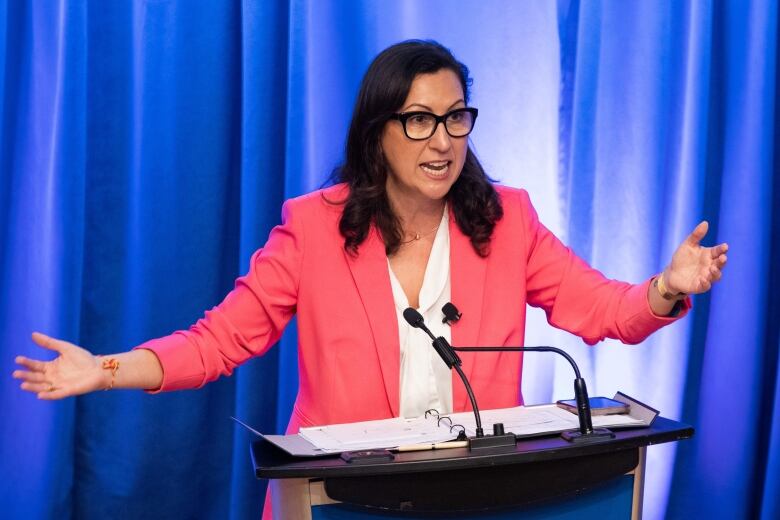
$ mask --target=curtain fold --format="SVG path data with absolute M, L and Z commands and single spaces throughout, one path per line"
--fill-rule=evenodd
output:
M 28 343 L 31 330 L 44 329 L 65 337 L 78 338 L 85 231 L 85 165 L 86 147 L 83 116 L 86 110 L 85 56 L 87 43 L 84 32 L 86 14 L 82 6 L 52 3 L 45 12 L 20 2 L 3 6 L 5 34 L 3 45 L 2 130 L 3 141 L 0 150 L 1 221 L 0 244 L 0 343 L 3 349 L 0 368 L 5 375 L 0 403 L 6 417 L 0 426 L 2 476 L 5 484 L 0 491 L 1 510 L 13 517 L 29 516 L 43 518 L 69 515 L 72 503 L 71 490 L 74 479 L 74 429 L 76 404 L 73 399 L 48 406 L 22 394 L 8 377 L 13 369 L 13 355 Z
M 235 268 L 237 273 L 244 272 L 253 252 L 263 245 L 273 225 L 280 220 L 281 207 L 287 188 L 285 177 L 287 155 L 279 152 L 285 149 L 288 121 L 289 6 L 285 0 L 241 3 L 241 116 L 240 137 L 235 141 L 240 147 L 240 184 L 238 188 L 239 228 L 239 254 Z M 280 367 L 280 345 L 262 357 L 241 367 L 235 374 L 235 402 L 232 414 L 263 432 L 283 432 L 279 417 L 290 413 L 290 407 L 285 404 L 296 387 L 295 368 Z M 254 478 L 248 458 L 248 445 L 253 439 L 243 428 L 233 428 L 230 481 L 223 484 L 230 494 L 230 519 L 258 518 L 264 502 L 265 484 Z M 295 351 L 294 340 L 288 338 L 295 330 L 289 326 L 285 336 L 285 349 Z
M 690 346 L 697 359 L 686 380 L 683 418 L 698 426 L 696 442 L 680 444 L 669 514 L 674 515 L 695 508 L 703 517 L 761 517 L 762 462 L 767 456 L 765 437 L 773 430 L 769 420 L 773 393 L 763 391 L 767 376 L 777 378 L 776 363 L 766 371 L 765 359 L 776 355 L 776 345 L 766 339 L 766 323 L 777 318 L 767 314 L 767 308 L 776 306 L 777 294 L 765 283 L 772 278 L 771 237 L 779 231 L 772 226 L 773 198 L 773 147 L 776 124 L 775 112 L 777 32 L 777 7 L 775 2 L 753 2 L 748 10 L 736 3 L 716 4 L 713 14 L 709 111 L 710 115 L 707 154 L 707 175 L 702 186 L 705 193 L 704 210 L 718 239 L 731 243 L 729 272 L 723 284 L 705 298 L 703 309 L 695 316 Z
M 0 372 L 0 401 L 5 420 L 0 423 L 0 479 L 0 511 L 8 518 L 258 518 L 265 486 L 253 476 L 248 455 L 249 435 L 228 420 L 232 414 L 267 432 L 284 432 L 297 391 L 297 330 L 293 320 L 278 347 L 203 389 L 154 396 L 128 391 L 99 393 L 54 403 L 36 401 L 10 378 L 14 355 L 51 356 L 30 343 L 29 332 L 37 330 L 84 345 L 99 354 L 116 352 L 191 324 L 225 295 L 279 219 L 282 201 L 320 187 L 340 161 L 358 84 L 371 59 L 386 46 L 407 38 L 435 38 L 471 67 L 480 119 L 471 141 L 489 174 L 504 183 L 528 189 L 543 221 L 579 254 L 610 277 L 638 282 L 662 270 L 677 244 L 705 217 L 711 224 L 707 242 L 728 241 L 732 248 L 723 282 L 709 295 L 696 297 L 692 315 L 634 348 L 607 342 L 592 348 L 544 323 L 544 313 L 531 308 L 526 342 L 563 345 L 579 362 L 593 395 L 624 391 L 697 428 L 693 440 L 650 448 L 645 517 L 778 517 L 780 472 L 780 321 L 780 192 L 779 143 L 777 2 L 580 2 L 573 0 L 523 2 L 315 2 L 300 0 L 86 2 L 0 3 Z M 522 390 L 528 403 L 571 397 L 570 369 L 546 358 L 527 356 Z
M 775 492 L 780 486 L 780 377 L 780 364 L 775 364 L 773 376 L 774 382 L 774 392 L 765 395 L 772 396 L 773 406 L 770 413 L 766 413 L 766 419 L 762 425 L 766 449 L 765 468 L 757 482 L 758 490 L 756 494 L 756 501 L 760 501 L 758 505 L 761 520 L 768 520 L 780 517 L 780 494 Z M 780 339 L 775 333 L 775 359 L 778 359 L 777 353 L 780 349 Z M 775 190 L 775 200 L 779 199 Z

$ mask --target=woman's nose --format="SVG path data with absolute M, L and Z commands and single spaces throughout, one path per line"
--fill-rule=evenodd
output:
M 445 124 L 443 122 L 438 124 L 434 132 L 429 141 L 429 146 L 434 149 L 442 151 L 447 151 L 451 146 L 451 139 L 449 135 L 446 130 Z

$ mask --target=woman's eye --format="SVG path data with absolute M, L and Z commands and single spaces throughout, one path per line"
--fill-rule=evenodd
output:
M 429 119 L 429 117 L 425 115 L 416 115 L 409 118 L 409 122 L 410 122 L 415 125 L 423 125 L 427 123 Z

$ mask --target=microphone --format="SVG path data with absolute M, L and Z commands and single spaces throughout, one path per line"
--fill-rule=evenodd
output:
M 450 302 L 448 302 L 442 307 L 442 311 L 444 315 L 442 322 L 444 324 L 451 324 L 459 321 L 462 315 L 455 306 L 455 305 Z
M 462 361 L 457 354 L 443 337 L 435 337 L 425 324 L 422 316 L 415 308 L 409 307 L 402 312 L 405 319 L 412 327 L 422 329 L 433 341 L 432 343 L 434 348 L 444 362 L 450 369 L 454 368 L 462 380 L 469 396 L 475 416 L 476 428 L 476 437 L 480 438 L 484 437 L 480 415 L 475 396 L 466 376 L 460 367 Z
M 433 346 L 448 368 L 452 368 L 461 365 L 461 360 L 443 337 L 435 337 L 425 324 L 422 315 L 416 309 L 409 307 L 402 312 L 405 319 L 412 327 L 422 329 L 433 341 Z
M 567 431 L 561 433 L 561 437 L 570 442 L 579 443 L 588 443 L 599 442 L 615 437 L 609 429 L 600 428 L 594 429 L 592 424 L 591 409 L 585 380 L 581 376 L 578 366 L 572 357 L 567 353 L 559 348 L 548 346 L 526 347 L 452 347 L 447 345 L 452 354 L 456 356 L 458 351 L 485 352 L 494 351 L 520 351 L 543 352 L 553 352 L 563 356 L 569 362 L 575 374 L 574 389 L 579 425 L 579 431 Z M 442 311 L 445 315 L 443 322 L 450 321 L 450 316 L 457 317 L 453 321 L 457 321 L 462 315 L 454 304 L 449 302 L 443 306 Z M 413 309 L 407 309 L 415 312 L 419 318 L 421 324 L 424 318 Z M 429 336 L 434 336 L 428 332 Z

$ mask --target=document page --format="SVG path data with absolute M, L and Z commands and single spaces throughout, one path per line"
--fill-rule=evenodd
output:
M 299 435 L 316 447 L 324 451 L 335 453 L 339 452 L 383 448 L 393 448 L 406 445 L 443 442 L 454 438 L 457 434 L 450 433 L 449 427 L 443 424 L 439 428 L 436 417 L 419 417 L 414 419 L 396 418 L 373 421 L 305 428 L 300 429 Z
M 483 428 L 487 434 L 492 432 L 492 424 L 497 423 L 503 423 L 505 431 L 513 433 L 518 436 L 530 436 L 564 431 L 579 428 L 579 421 L 576 415 L 553 404 L 524 407 L 525 406 L 502 409 L 480 411 Z M 624 415 L 607 415 L 605 416 L 592 416 L 593 427 L 644 425 L 643 421 Z M 462 412 L 449 416 L 455 424 L 462 424 L 468 436 L 474 436 L 477 428 L 473 412 Z
M 476 428 L 474 415 L 471 411 L 452 414 L 439 418 L 435 415 L 410 419 L 400 418 L 303 428 L 297 436 L 265 436 L 265 438 L 296 455 L 314 456 L 318 454 L 365 450 L 440 443 L 454 439 L 461 429 L 469 436 L 475 436 Z M 550 434 L 579 428 L 578 417 L 572 413 L 551 404 L 525 407 L 518 407 L 481 411 L 483 429 L 490 435 L 494 423 L 503 423 L 505 431 L 513 433 L 519 437 L 526 437 Z M 647 425 L 643 420 L 626 415 L 592 416 L 593 427 L 626 427 Z M 301 449 L 307 445 L 299 441 L 291 443 L 287 437 L 294 437 L 305 440 L 312 448 Z

